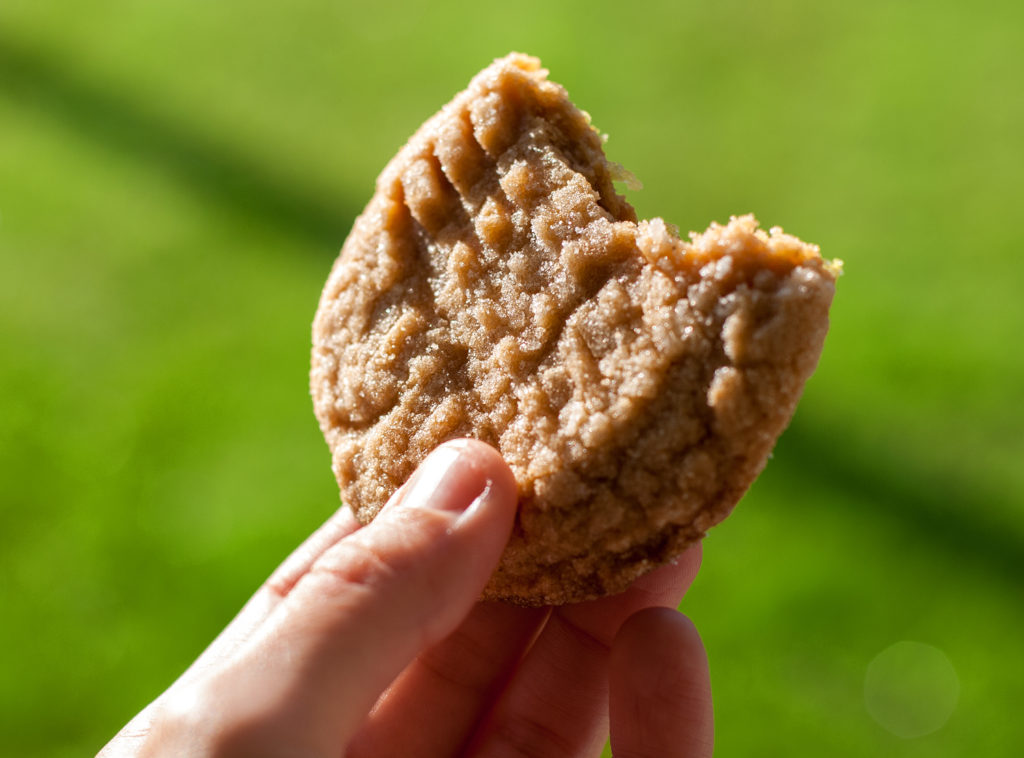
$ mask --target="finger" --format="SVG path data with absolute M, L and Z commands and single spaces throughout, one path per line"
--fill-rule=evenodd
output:
M 442 642 L 419 656 L 387 691 L 349 746 L 346 758 L 359 758 L 375 756 L 447 756 L 459 754 L 480 719 L 490 708 L 549 614 L 548 608 L 521 608 L 499 603 L 479 603 L 456 631 Z
M 317 755 L 338 751 L 382 691 L 420 651 L 429 648 L 451 633 L 470 611 L 496 565 L 510 533 L 517 500 L 516 486 L 510 469 L 493 449 L 479 442 L 463 441 L 442 445 L 418 468 L 401 503 L 384 509 L 375 521 L 327 549 L 298 581 L 232 663 L 231 692 L 211 694 L 232 699 L 236 707 L 221 743 L 226 754 L 264 753 L 283 735 L 303 734 L 303 744 L 288 743 L 289 750 Z
M 298 547 L 272 574 L 213 643 L 211 647 L 217 647 L 216 652 L 228 655 L 256 629 L 288 594 L 302 576 L 307 573 L 318 558 L 331 547 L 361 527 L 352 510 L 344 504 L 319 528 Z M 407 482 L 397 490 L 385 505 L 385 509 L 393 507 L 403 499 L 409 487 Z
M 614 641 L 610 663 L 610 699 L 611 745 L 613 754 L 638 758 L 711 757 L 713 744 L 713 713 L 707 656 L 697 630 L 688 618 L 670 609 L 654 608 L 638 612 L 623 625 Z
M 273 573 L 247 602 L 234 618 L 190 667 L 185 676 L 192 675 L 231 656 L 270 615 L 300 578 L 325 551 L 361 527 L 349 507 L 343 506 L 298 547 Z M 393 498 L 401 497 L 401 489 Z
M 470 754 L 494 757 L 531 755 L 536 757 L 599 754 L 608 732 L 608 660 L 612 643 L 622 623 L 635 612 L 647 607 L 676 607 L 699 568 L 701 551 L 699 544 L 686 552 L 680 559 L 641 578 L 624 593 L 590 602 L 556 608 L 488 720 L 471 746 Z

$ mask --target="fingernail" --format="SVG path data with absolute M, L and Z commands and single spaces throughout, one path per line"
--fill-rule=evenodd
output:
M 490 483 L 476 473 L 464 457 L 468 447 L 466 442 L 457 440 L 440 446 L 426 458 L 414 475 L 409 492 L 403 500 L 403 507 L 419 508 L 455 512 L 465 511 L 487 488 Z

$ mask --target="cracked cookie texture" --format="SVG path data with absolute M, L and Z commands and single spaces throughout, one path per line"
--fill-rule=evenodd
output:
M 448 439 L 473 436 L 498 448 L 519 483 L 519 508 L 513 534 L 483 597 L 528 605 L 565 604 L 619 592 L 644 573 L 673 559 L 729 513 L 763 467 L 820 356 L 839 264 L 822 260 L 818 249 L 776 229 L 762 231 L 752 216 L 737 217 L 683 240 L 661 218 L 642 222 L 612 184 L 624 172 L 604 157 L 601 135 L 534 58 L 514 54 L 496 61 L 416 132 L 380 175 L 374 195 L 346 241 L 323 290 L 313 328 L 311 388 L 317 418 L 330 450 L 343 501 L 367 524 L 434 446 Z

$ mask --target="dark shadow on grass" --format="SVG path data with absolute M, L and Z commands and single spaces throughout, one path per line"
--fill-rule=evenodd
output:
M 295 180 L 279 173 L 267 162 L 256 160 L 225 140 L 212 138 L 190 124 L 142 100 L 118 92 L 93 79 L 67 61 L 54 60 L 0 29 L 0 93 L 44 112 L 112 150 L 131 156 L 139 162 L 154 165 L 187 186 L 190 190 L 231 211 L 278 228 L 309 245 L 311 252 L 333 259 L 348 232 L 359 207 L 349 198 L 326 198 L 293 185 Z
M 889 527 L 896 527 L 909 543 L 928 543 L 943 550 L 953 562 L 977 566 L 1011 584 L 1024 585 L 1024 533 L 1015 525 L 1002 523 L 1000 515 L 1015 508 L 1006 497 L 975 481 L 968 481 L 949 470 L 926 470 L 919 464 L 907 459 L 894 459 L 890 453 L 871 451 L 846 444 L 837 429 L 834 437 L 825 429 L 817 429 L 797 418 L 780 440 L 771 466 L 783 476 L 806 481 L 825 490 L 840 489 L 855 498 L 859 506 L 869 509 L 863 515 Z

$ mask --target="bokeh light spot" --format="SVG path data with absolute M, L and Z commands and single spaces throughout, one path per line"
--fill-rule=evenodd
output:
M 901 641 L 890 646 L 877 655 L 867 667 L 864 689 L 866 707 L 871 716 L 885 729 L 902 738 L 917 738 L 935 732 L 945 724 L 955 709 L 959 695 L 959 679 L 949 658 L 938 648 L 921 642 Z

